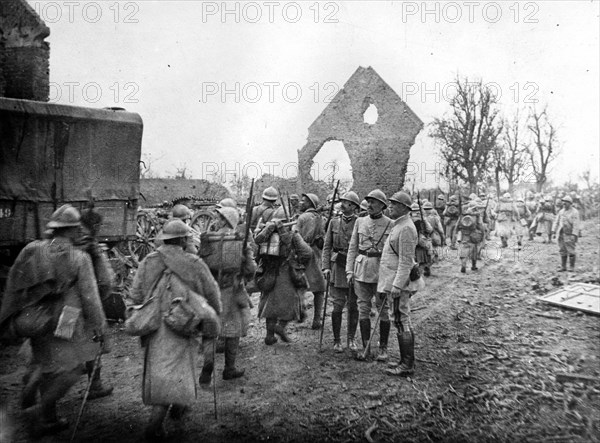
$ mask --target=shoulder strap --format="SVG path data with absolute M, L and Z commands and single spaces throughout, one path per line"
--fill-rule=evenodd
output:
M 377 242 L 378 243 L 375 243 L 374 247 L 377 247 L 383 238 L 387 231 L 391 223 L 391 221 L 388 221 L 388 223 L 385 228 L 382 234 Z

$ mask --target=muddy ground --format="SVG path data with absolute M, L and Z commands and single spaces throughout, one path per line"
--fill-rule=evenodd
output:
M 451 441 L 562 442 L 600 441 L 600 317 L 550 306 L 535 300 L 540 295 L 572 280 L 598 281 L 600 235 L 597 221 L 587 221 L 579 245 L 578 273 L 557 273 L 559 260 L 557 243 L 543 244 L 539 238 L 519 252 L 512 243 L 508 249 L 499 250 L 493 237 L 479 270 L 460 274 L 456 251 L 447 249 L 427 280 L 427 289 L 413 297 L 413 321 L 416 337 L 416 374 L 407 380 L 386 375 L 387 363 L 354 361 L 349 354 L 334 354 L 329 315 L 326 324 L 323 352 L 318 352 L 319 332 L 310 330 L 310 322 L 290 324 L 291 344 L 278 343 L 270 347 L 263 344 L 265 322 L 255 319 L 247 338 L 243 338 L 237 365 L 246 369 L 246 376 L 233 381 L 222 381 L 223 354 L 217 354 L 217 390 L 218 420 L 214 415 L 212 391 L 199 390 L 198 401 L 182 422 L 167 421 L 168 441 L 248 442 L 253 441 L 389 441 Z M 112 324 L 113 352 L 104 357 L 103 377 L 115 385 L 114 395 L 88 402 L 76 440 L 139 442 L 150 410 L 141 403 L 142 353 L 137 339 L 123 334 L 120 324 Z M 15 347 L 3 347 L 0 352 L 0 401 L 9 413 L 0 418 L 2 441 L 30 441 L 18 412 L 18 399 L 25 362 Z M 58 405 L 60 413 L 74 423 L 85 386 L 83 378 Z M 593 378 L 585 382 L 566 382 L 556 380 L 559 373 L 582 374 Z M 391 333 L 391 363 L 399 359 L 396 337 Z M 41 441 L 68 441 L 71 430 Z M 254 304 L 258 306 L 258 294 L 253 295 Z

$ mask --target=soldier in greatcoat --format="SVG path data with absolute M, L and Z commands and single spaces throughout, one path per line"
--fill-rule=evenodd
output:
M 289 321 L 300 319 L 302 296 L 308 285 L 303 270 L 312 257 L 313 251 L 298 232 L 292 231 L 289 227 L 284 225 L 285 217 L 282 208 L 278 208 L 271 221 L 256 235 L 255 240 L 259 247 L 258 261 L 259 265 L 256 276 L 256 283 L 261 291 L 261 295 L 258 311 L 259 318 L 266 318 L 266 330 L 265 345 L 274 345 L 277 341 L 276 334 L 285 342 L 291 342 L 285 329 Z
M 346 277 L 349 285 L 354 285 L 359 311 L 359 323 L 363 347 L 362 355 L 369 355 L 368 343 L 371 335 L 371 323 L 370 316 L 372 305 L 372 299 L 375 298 L 376 307 L 381 313 L 380 317 L 379 352 L 376 358 L 380 361 L 386 361 L 388 357 L 387 349 L 390 329 L 389 308 L 382 297 L 377 293 L 377 285 L 379 274 L 379 268 L 382 250 L 391 228 L 391 220 L 382 213 L 388 204 L 386 196 L 381 190 L 377 189 L 370 192 L 366 198 L 368 205 L 368 216 L 356 219 L 349 246 L 346 267 Z
M 496 234 L 501 240 L 502 249 L 508 247 L 508 240 L 514 231 L 514 220 L 518 220 L 518 214 L 510 193 L 507 192 L 501 196 L 498 203 L 496 213 L 497 213 L 496 226 Z
M 558 236 L 559 251 L 561 258 L 561 266 L 560 271 L 567 271 L 567 258 L 570 260 L 570 271 L 575 271 L 576 255 L 576 246 L 580 233 L 579 226 L 580 220 L 578 210 L 572 206 L 573 202 L 572 198 L 567 195 L 562 198 L 563 207 L 557 215 L 552 228 L 552 234 Z
M 348 248 L 350 240 L 357 217 L 360 202 L 357 194 L 351 191 L 341 196 L 341 214 L 331 220 L 325 238 L 323 252 L 323 273 L 326 278 L 330 275 L 330 292 L 333 300 L 332 325 L 334 340 L 334 352 L 343 352 L 340 335 L 344 307 L 348 305 L 347 332 L 347 347 L 352 351 L 356 351 L 355 335 L 358 323 L 358 309 L 356 295 L 348 284 L 345 273 Z
M 485 228 L 482 221 L 482 217 L 479 211 L 479 205 L 475 200 L 469 204 L 460 218 L 456 228 L 457 230 L 458 241 L 460 244 L 459 256 L 461 261 L 461 273 L 466 273 L 466 266 L 469 259 L 472 265 L 471 270 L 477 270 L 477 262 L 479 250 L 479 246 L 483 243 L 485 236 Z
M 58 417 L 56 409 L 57 401 L 64 396 L 86 371 L 85 363 L 95 359 L 103 346 L 106 323 L 90 256 L 73 244 L 80 236 L 80 213 L 70 205 L 63 205 L 53 213 L 47 226 L 51 231 L 51 238 L 30 243 L 21 251 L 9 273 L 5 294 L 0 312 L 0 328 L 25 308 L 43 303 L 51 307 L 53 320 L 49 329 L 31 338 L 33 358 L 26 382 L 30 385 L 22 403 L 25 413 L 31 421 L 31 432 L 35 437 L 60 432 L 68 427 L 66 420 Z M 63 313 L 71 317 L 74 327 L 61 326 L 59 319 Z M 40 403 L 35 405 L 37 388 L 40 394 Z M 96 342 L 91 341 L 96 336 Z
M 532 219 L 531 213 L 525 201 L 522 197 L 518 197 L 515 203 L 516 219 L 514 223 L 514 230 L 516 234 L 518 247 L 522 247 L 522 242 L 524 237 L 529 235 L 529 225 Z
M 262 194 L 262 201 L 261 205 L 254 207 L 252 213 L 250 228 L 255 233 L 271 220 L 276 209 L 275 204 L 279 196 L 277 190 L 273 187 L 267 187 Z
M 445 238 L 450 239 L 450 246 L 452 249 L 456 249 L 456 240 L 455 227 L 458 220 L 459 215 L 460 211 L 459 207 L 459 200 L 456 195 L 452 195 L 449 200 L 443 212 L 445 231 Z
M 311 246 L 313 252 L 312 257 L 306 268 L 306 274 L 309 284 L 308 291 L 312 292 L 314 296 L 314 304 L 313 320 L 311 328 L 316 330 L 321 328 L 325 286 L 325 281 L 322 272 L 322 250 L 324 239 L 323 221 L 321 216 L 317 211 L 319 204 L 319 198 L 314 194 L 310 193 L 308 194 L 302 194 L 300 205 L 302 213 L 298 218 L 295 230 L 300 233 L 305 242 Z
M 144 404 L 152 406 L 151 418 L 145 432 L 146 438 L 152 441 L 164 438 L 163 422 L 171 404 L 171 418 L 180 419 L 185 409 L 197 399 L 196 380 L 196 365 L 197 343 L 193 337 L 185 337 L 174 332 L 161 322 L 159 329 L 141 338 L 144 349 L 144 366 L 142 392 Z M 221 312 L 221 298 L 219 288 L 207 265 L 197 256 L 185 252 L 183 248 L 190 233 L 189 227 L 180 220 L 171 220 L 165 224 L 161 238 L 164 244 L 155 251 L 146 256 L 140 264 L 134 279 L 130 295 L 131 301 L 135 304 L 141 304 L 150 298 L 159 295 L 160 288 L 155 285 L 167 269 L 176 274 L 195 294 L 201 294 L 219 316 Z M 161 315 L 168 311 L 171 301 L 163 297 L 159 299 Z
M 243 259 L 243 273 L 241 264 L 237 270 L 227 270 L 220 272 L 216 270 L 211 270 L 213 276 L 218 282 L 221 294 L 222 307 L 221 318 L 222 327 L 220 336 L 224 339 L 225 366 L 222 374 L 224 381 L 244 376 L 245 370 L 236 368 L 236 358 L 241 337 L 246 335 L 250 317 L 249 297 L 243 282 L 244 276 L 253 277 L 256 267 L 252 247 L 247 246 Z M 239 220 L 239 212 L 233 207 L 222 207 L 216 209 L 218 216 L 215 226 L 215 233 L 225 235 L 235 235 Z M 211 376 L 214 369 L 214 347 L 213 338 L 205 338 L 203 342 L 204 363 L 199 380 L 200 385 L 208 385 L 211 380 Z M 224 257 L 226 261 L 235 259 Z M 243 240 L 242 236 L 239 241 Z
M 547 196 L 544 200 L 540 202 L 534 222 L 537 236 L 547 235 L 543 242 L 552 243 L 552 226 L 556 216 L 552 196 Z

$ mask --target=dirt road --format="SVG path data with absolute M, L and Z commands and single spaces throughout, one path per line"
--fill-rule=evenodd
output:
M 220 375 L 223 365 L 223 354 L 216 355 L 218 420 L 214 418 L 212 391 L 199 391 L 198 401 L 182 422 L 168 421 L 169 441 L 314 441 L 540 441 L 600 441 L 600 317 L 543 305 L 535 297 L 572 277 L 598 281 L 600 235 L 594 221 L 587 222 L 579 245 L 578 274 L 556 273 L 559 261 L 557 244 L 528 243 L 521 252 L 513 247 L 502 250 L 490 244 L 486 251 L 487 258 L 479 270 L 460 274 L 457 252 L 448 249 L 427 280 L 427 289 L 413 297 L 417 366 L 412 380 L 385 376 L 386 363 L 354 361 L 349 354 L 334 354 L 329 316 L 327 320 L 323 351 L 318 353 L 318 332 L 310 330 L 310 322 L 290 324 L 291 344 L 263 345 L 265 323 L 256 319 L 242 345 L 238 359 L 247 375 L 234 381 L 223 381 Z M 141 402 L 142 353 L 137 339 L 125 335 L 118 324 L 112 326 L 113 352 L 104 358 L 103 377 L 116 385 L 114 395 L 88 403 L 76 440 L 139 442 L 150 411 Z M 14 346 L 0 350 L 0 399 L 9 412 L 0 423 L 10 441 L 30 441 L 18 413 L 18 395 L 25 364 Z M 61 414 L 74 422 L 85 384 L 83 378 L 58 406 Z M 596 378 L 588 382 L 557 382 L 558 373 L 576 373 Z M 390 340 L 391 362 L 398 360 L 397 340 L 393 332 Z M 68 431 L 42 441 L 65 441 L 71 436 Z M 257 306 L 258 293 L 252 297 Z

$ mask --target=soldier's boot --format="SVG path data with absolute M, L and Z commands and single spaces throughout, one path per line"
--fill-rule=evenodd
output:
M 313 320 L 312 324 L 311 329 L 315 330 L 319 330 L 322 326 L 323 319 L 322 318 L 323 305 L 324 301 L 324 296 L 323 292 L 314 292 L 314 305 Z
M 152 442 L 159 442 L 163 440 L 166 436 L 166 432 L 164 426 L 164 420 L 168 411 L 168 407 L 163 405 L 154 405 L 152 409 L 150 421 L 148 425 L 145 430 L 144 434 L 147 441 Z
M 567 262 L 568 256 L 564 255 L 566 256 L 561 256 L 561 267 L 559 270 L 559 272 L 562 272 L 567 271 Z
M 100 374 L 102 368 L 98 367 L 91 382 L 90 390 L 88 396 L 88 400 L 91 400 L 111 395 L 113 391 L 114 387 L 109 385 L 105 385 L 102 383 Z M 91 368 L 88 367 L 88 380 L 91 375 Z M 86 366 L 91 363 L 93 368 L 93 362 L 87 362 Z
M 368 343 L 370 338 L 371 330 L 371 323 L 369 318 L 365 319 L 361 319 L 359 322 L 360 329 L 362 342 L 363 347 L 361 352 L 357 354 L 356 358 L 363 361 L 363 354 L 367 359 L 370 353 L 370 349 L 368 349 Z
M 547 242 L 548 244 L 552 243 L 552 234 L 550 233 L 548 234 L 548 238 Z
M 569 256 L 570 264 L 570 271 L 573 272 L 575 271 L 576 255 L 571 255 Z
M 225 366 L 222 374 L 224 380 L 229 380 L 233 379 L 238 378 L 244 375 L 245 371 L 244 369 L 237 369 L 235 366 L 236 358 L 239 346 L 240 339 L 239 337 L 231 338 L 225 338 Z
M 477 261 L 476 259 L 472 259 L 472 263 L 471 270 L 478 270 L 477 265 Z
M 266 331 L 265 344 L 268 345 L 272 345 L 276 343 L 278 339 L 274 336 L 275 332 L 275 327 L 278 321 L 274 318 L 267 318 L 266 321 Z
M 203 353 L 203 365 L 199 379 L 199 383 L 201 387 L 206 388 L 210 384 L 214 367 L 214 348 L 213 350 L 214 343 L 214 339 L 210 339 L 204 338 L 202 343 Z
M 336 353 L 340 353 L 343 352 L 343 348 L 341 344 L 341 341 L 340 337 L 341 331 L 342 317 L 343 313 L 334 311 L 331 316 L 332 326 L 334 338 L 334 344 L 333 348 Z
M 348 310 L 347 333 L 347 345 L 349 349 L 353 352 L 357 351 L 357 346 L 355 340 L 356 331 L 358 324 L 358 310 Z
M 381 320 L 380 323 L 380 334 L 379 353 L 377 357 L 377 361 L 388 361 L 388 344 L 391 322 L 389 321 L 385 321 Z
M 287 321 L 279 320 L 278 324 L 276 324 L 274 331 L 276 335 L 277 335 L 281 338 L 283 342 L 290 343 L 291 341 L 286 331 L 286 327 L 288 323 Z
M 398 367 L 386 370 L 387 375 L 391 375 L 405 377 L 414 374 L 414 334 L 410 331 L 398 332 L 398 338 L 401 361 Z

